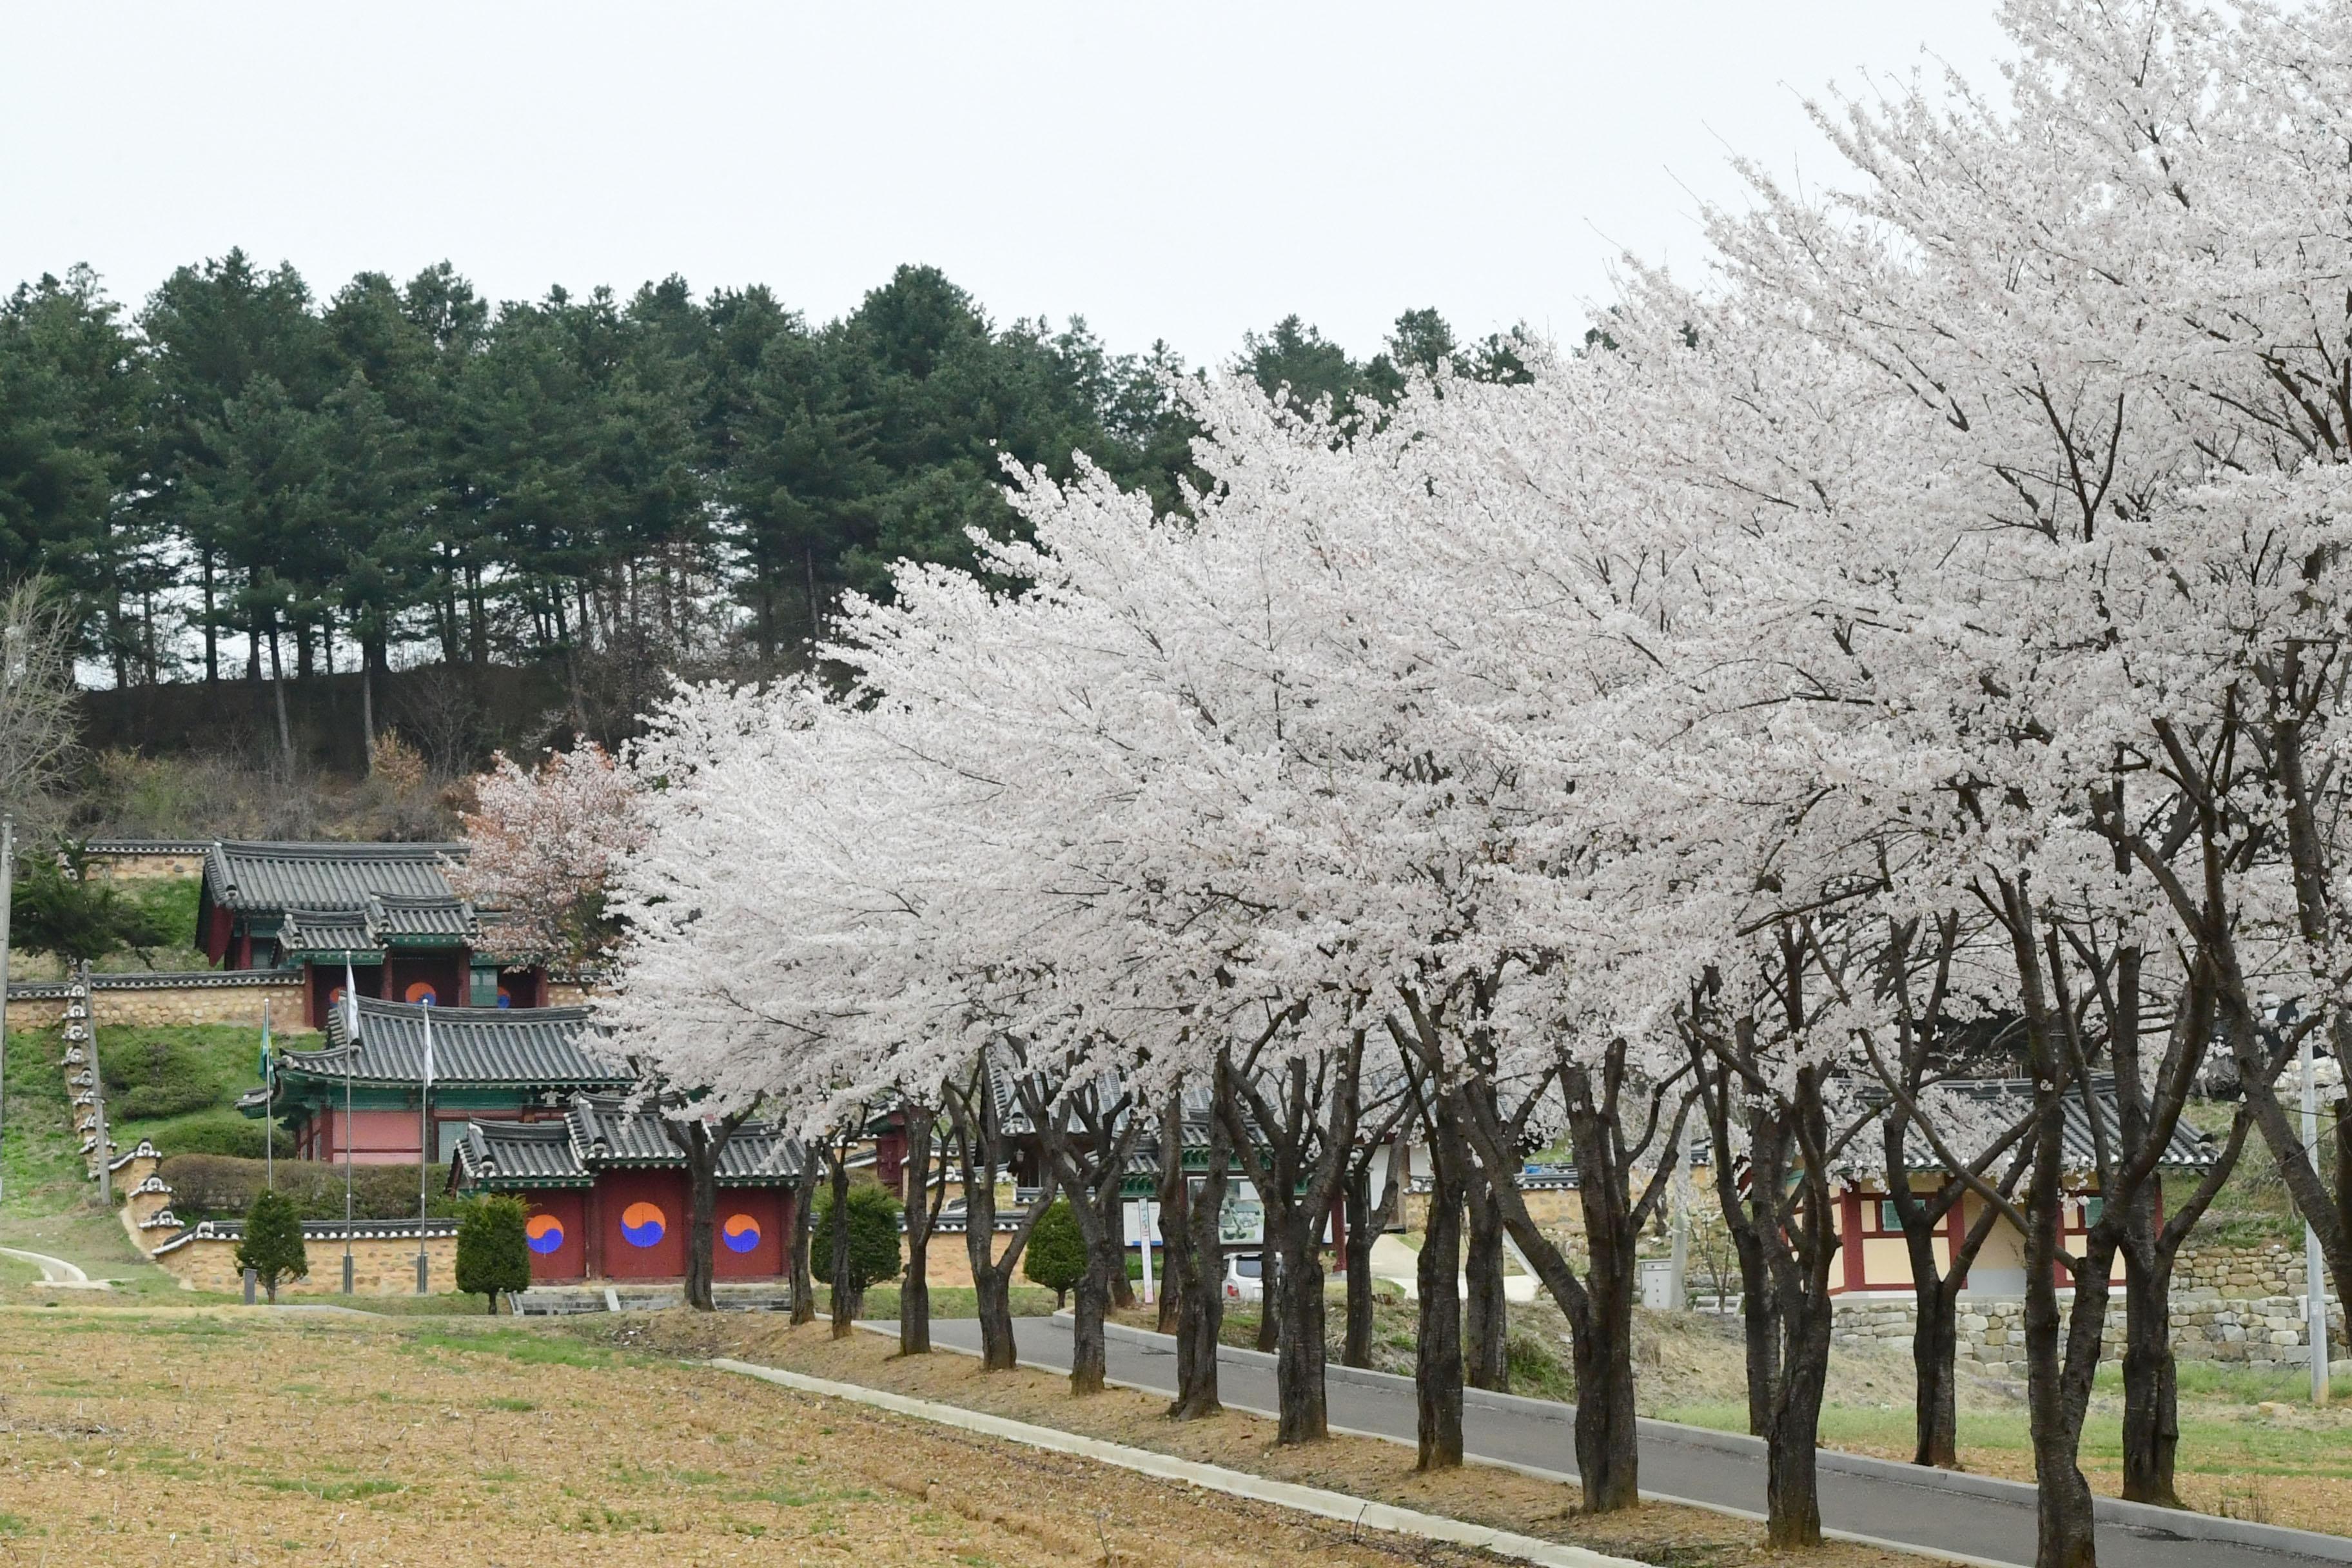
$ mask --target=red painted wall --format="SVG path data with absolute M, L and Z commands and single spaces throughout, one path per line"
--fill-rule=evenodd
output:
M 509 967 L 499 970 L 499 987 L 509 994 L 510 1007 L 533 1008 L 547 1005 L 545 970 L 535 967 Z
M 467 1005 L 469 974 L 464 952 L 426 956 L 394 956 L 385 966 L 390 979 L 384 993 L 392 1000 L 407 1001 L 410 988 L 420 982 L 434 987 L 439 1006 L 453 1006 Z
M 420 1130 L 418 1115 L 414 1110 L 355 1110 L 351 1116 L 347 1133 L 343 1109 L 335 1105 L 323 1114 L 317 1158 L 341 1163 L 344 1159 L 347 1141 L 352 1163 L 414 1163 L 416 1160 Z
M 685 1241 L 688 1215 L 688 1184 L 683 1172 L 657 1170 L 608 1170 L 598 1177 L 597 1187 L 603 1276 L 614 1279 L 679 1279 L 685 1275 Z M 638 1204 L 648 1204 L 660 1212 L 661 1236 L 651 1246 L 637 1246 L 624 1234 L 627 1214 Z
M 327 1025 L 333 993 L 343 987 L 345 973 L 343 964 L 309 964 L 307 995 L 310 1026 L 323 1029 Z M 379 965 L 356 965 L 351 970 L 361 997 L 374 997 L 380 994 L 382 983 Z
M 754 1189 L 720 1187 L 718 1193 L 714 1245 L 715 1277 L 720 1279 L 771 1279 L 782 1276 L 786 1270 L 784 1245 L 790 1229 L 793 1195 L 789 1189 L 765 1188 Z M 736 1252 L 728 1244 L 727 1227 L 731 1215 L 747 1215 L 759 1226 L 759 1241 L 749 1251 Z
M 583 1193 L 577 1189 L 552 1189 L 522 1194 L 530 1215 L 551 1215 L 563 1228 L 563 1241 L 553 1253 L 541 1254 L 535 1250 L 530 1253 L 530 1271 L 534 1283 L 577 1280 L 587 1276 L 586 1247 L 588 1224 Z

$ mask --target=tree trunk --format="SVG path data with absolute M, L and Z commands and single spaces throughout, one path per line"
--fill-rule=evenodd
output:
M 2074 1301 L 2075 1335 L 2064 1332 L 2057 1293 L 2061 1209 L 2059 1110 L 2054 1100 L 2045 1111 L 2025 1213 L 2029 1224 L 2023 1249 L 2026 1279 L 2022 1326 L 2029 1367 L 2028 1412 L 2038 1497 L 2036 1568 L 2096 1568 L 2093 1496 L 2078 1463 L 2080 1432 L 2087 1398 L 2077 1399 L 2064 1363 L 2074 1361 L 2074 1346 L 2061 1342 L 2081 1333 L 2084 1303 L 2095 1296 L 2098 1317 L 2104 1320 L 2104 1269 L 2097 1290 L 2077 1289 Z M 2091 1328 L 2091 1362 L 2095 1369 L 2100 1323 Z
M 2149 1239 L 2128 1258 L 2125 1291 L 2126 1338 L 2121 1364 L 2124 1391 L 2122 1495 L 2126 1500 L 2181 1508 L 2175 1486 L 2175 1464 L 2179 1434 L 2176 1359 L 2170 1342 L 2169 1300 L 2173 1256 Z
M 908 1101 L 906 1110 L 908 1159 L 905 1168 L 905 1206 L 908 1262 L 899 1297 L 899 1354 L 927 1354 L 931 1351 L 928 1276 L 928 1248 L 936 1211 L 929 1194 L 936 1119 L 931 1109 Z
M 814 1151 L 803 1151 L 803 1167 L 795 1186 L 795 1201 L 791 1231 L 791 1323 L 795 1326 L 813 1322 L 815 1317 L 814 1286 L 811 1255 L 814 1203 L 820 1173 Z
M 974 1275 L 975 1310 L 981 1331 L 982 1369 L 986 1372 L 1011 1371 L 1017 1365 L 1018 1355 L 1009 1300 L 1010 1275 L 992 1268 L 978 1268 Z M 975 1250 L 984 1249 L 988 1238 L 984 1237 Z
M 995 1249 L 995 1173 L 1003 1164 L 1000 1111 L 985 1071 L 982 1071 L 971 1094 L 949 1090 L 949 1107 L 958 1145 L 961 1176 L 965 1196 L 967 1256 L 975 1290 L 975 1308 L 981 1331 L 983 1372 L 1012 1371 L 1018 1363 L 1010 1300 L 1012 1276 L 1037 1216 L 1051 1204 L 1056 1184 L 1049 1164 L 1045 1187 L 1000 1257 Z
M 1468 1219 L 1463 1333 L 1465 1378 L 1471 1387 L 1497 1393 L 1508 1390 L 1507 1301 L 1504 1292 L 1504 1234 L 1497 1201 L 1484 1172 L 1472 1171 L 1465 1186 Z
M 1912 1343 L 1916 1386 L 1914 1464 L 1939 1468 L 1958 1469 L 1956 1430 L 1957 1281 L 1963 1277 L 1956 1263 L 1946 1279 L 1922 1283 L 1915 1279 L 1916 1322 Z
M 1764 1436 L 1769 1423 L 1771 1390 L 1779 1377 L 1780 1362 L 1780 1329 L 1768 1272 L 1768 1262 L 1754 1241 L 1735 1232 L 1734 1239 L 1742 1285 L 1742 1320 L 1750 1435 Z
M 1417 1470 L 1458 1468 L 1464 1462 L 1464 1378 L 1461 1300 L 1456 1280 L 1460 1269 L 1463 1167 L 1467 1163 L 1452 1111 L 1440 1103 L 1429 1138 L 1433 1173 L 1422 1247 L 1415 1265 L 1419 1315 L 1415 1346 Z
M 360 679 L 361 708 L 362 721 L 364 766 L 372 772 L 373 746 L 376 732 L 373 699 L 373 682 L 375 671 L 381 661 L 379 639 L 363 634 L 360 638 Z
M 1102 1393 L 1106 1385 L 1107 1367 L 1106 1316 L 1111 1299 L 1111 1274 L 1114 1268 L 1123 1272 L 1123 1250 L 1112 1244 L 1108 1235 L 1098 1229 L 1087 1238 L 1087 1262 L 1075 1287 L 1069 1385 L 1072 1394 L 1081 1396 Z
M 1261 1280 L 1261 1295 L 1258 1323 L 1253 1348 L 1263 1353 L 1276 1353 L 1280 1343 L 1281 1319 L 1276 1308 L 1275 1285 L 1278 1266 L 1276 1254 L 1269 1248 L 1260 1253 Z
M 1765 1436 L 1768 1460 L 1768 1541 L 1777 1548 L 1813 1547 L 1822 1541 L 1817 1468 L 1819 1428 L 1833 1324 L 1833 1309 L 1823 1275 L 1821 1289 L 1801 1290 L 1797 1300 L 1783 1309 L 1784 1338 L 1780 1372 Z
M 1315 1236 L 1297 1234 L 1302 1227 L 1292 1225 L 1278 1255 L 1279 1272 L 1272 1297 L 1280 1315 L 1276 1373 L 1278 1397 L 1277 1443 L 1285 1446 L 1328 1440 L 1326 1313 L 1324 1296 L 1325 1275 Z
M 828 1148 L 827 1156 L 831 1173 L 831 1336 L 836 1340 L 847 1338 L 854 1331 L 856 1308 L 856 1292 L 850 1287 L 850 1226 L 848 1212 L 848 1178 L 845 1149 Z
M 201 552 L 203 615 L 203 631 L 205 668 L 205 681 L 208 688 L 217 688 L 219 681 L 218 627 L 215 618 L 215 571 L 213 552 L 208 549 Z
M 689 1136 L 704 1146 L 687 1150 L 689 1182 L 689 1220 L 687 1242 L 686 1304 L 690 1310 L 715 1311 L 715 1266 L 718 1150 L 708 1146 L 708 1134 L 701 1128 L 689 1129 Z
M 1374 1304 L 1370 1254 L 1380 1226 L 1370 1198 L 1370 1163 L 1369 1154 L 1360 1160 L 1351 1156 L 1342 1197 L 1346 1233 L 1344 1255 L 1346 1294 L 1341 1364 L 1353 1368 L 1369 1368 L 1374 1326 Z
M 1161 1228 L 1167 1246 L 1168 1288 L 1177 1305 L 1175 1330 L 1178 1393 L 1168 1413 L 1173 1420 L 1189 1420 L 1220 1413 L 1218 1352 L 1223 1310 L 1220 1215 L 1228 1181 L 1230 1149 L 1222 1118 L 1210 1117 L 1206 1166 L 1199 1190 L 1195 1194 L 1182 1168 L 1181 1144 L 1181 1089 L 1171 1092 L 1164 1128 L 1160 1172 Z
M 280 658 L 279 641 L 274 615 L 268 632 L 268 647 L 277 728 L 285 765 L 289 777 L 294 771 L 295 762 L 285 698 L 285 685 Z
M 1589 1212 L 1585 1310 L 1571 1318 L 1571 1349 L 1577 1381 L 1574 1440 L 1586 1510 L 1598 1513 L 1635 1507 L 1639 1501 L 1637 1423 L 1633 1352 L 1633 1305 L 1637 1272 L 1637 1237 L 1618 1222 L 1595 1226 Z M 1612 1212 L 1622 1205 L 1605 1201 L 1601 1207 Z M 1602 1193 L 1594 1195 L 1606 1201 L 1613 1194 Z

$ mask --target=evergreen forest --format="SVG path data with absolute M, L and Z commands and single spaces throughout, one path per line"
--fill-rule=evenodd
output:
M 763 286 L 698 293 L 676 276 L 635 289 L 492 301 L 446 262 L 405 279 L 363 272 L 323 294 L 296 270 L 235 251 L 178 268 L 135 309 L 113 298 L 87 267 L 19 285 L 0 305 L 0 579 L 42 576 L 66 602 L 72 651 L 108 747 L 197 749 L 234 730 L 258 762 L 364 765 L 397 670 L 461 674 L 476 711 L 513 710 L 450 751 L 559 738 L 566 729 L 624 739 L 674 673 L 756 677 L 802 665 L 845 591 L 884 595 L 898 560 L 970 564 L 972 529 L 1002 534 L 1019 525 L 1003 493 L 1005 458 L 1066 475 L 1078 451 L 1165 508 L 1181 506 L 1193 431 L 1180 384 L 1215 370 L 1240 374 L 1350 418 L 1395 399 L 1413 369 L 1514 376 L 1507 341 L 1462 346 L 1435 310 L 1405 312 L 1381 352 L 1361 362 L 1294 316 L 1246 336 L 1225 364 L 1190 367 L 1166 344 L 1114 354 L 1078 319 L 997 321 L 937 268 L 905 265 L 840 320 L 814 322 Z M 323 689 L 335 743 L 320 745 Z

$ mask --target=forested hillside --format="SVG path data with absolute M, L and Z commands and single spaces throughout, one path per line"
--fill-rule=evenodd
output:
M 1192 373 L 1167 346 L 1114 355 L 1078 320 L 998 322 L 935 268 L 905 266 L 843 319 L 814 323 L 762 287 L 698 294 L 675 277 L 636 289 L 492 302 L 446 263 L 404 281 L 364 272 L 322 296 L 297 272 L 234 252 L 178 269 L 136 309 L 112 299 L 87 268 L 20 285 L 0 308 L 0 577 L 45 574 L 71 596 L 72 634 L 88 684 L 112 686 L 87 706 L 92 744 L 153 751 L 236 744 L 257 763 L 357 770 L 387 723 L 434 753 L 535 741 L 547 715 L 608 739 L 623 734 L 672 672 L 747 675 L 792 667 L 844 590 L 883 593 L 896 559 L 970 563 L 969 530 L 1015 527 L 1000 490 L 1003 456 L 1066 473 L 1076 449 L 1169 505 L 1178 501 L 1192 430 L 1170 380 Z M 1346 409 L 1396 395 L 1409 368 L 1456 354 L 1446 323 L 1425 310 L 1403 315 L 1385 352 L 1361 363 L 1294 318 L 1244 341 L 1230 367 Z M 1511 374 L 1507 347 L 1493 341 L 1459 357 L 1469 374 Z

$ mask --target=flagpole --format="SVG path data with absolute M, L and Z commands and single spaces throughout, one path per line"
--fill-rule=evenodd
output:
M 420 1098 L 419 1248 L 416 1260 L 416 1293 L 421 1296 L 428 1293 L 429 1259 L 426 1247 L 425 1215 L 430 1163 L 433 1153 L 429 1107 L 433 1058 L 430 1016 L 434 1002 L 429 994 L 421 1001 L 424 1038 L 423 1073 Z
M 265 1092 L 265 1189 L 274 1191 L 274 1076 L 271 1069 L 270 1000 L 265 996 L 263 1003 L 261 1031 L 261 1069 Z
M 341 1140 L 346 1173 L 346 1223 L 343 1255 L 343 1294 L 353 1294 L 354 1265 L 352 1247 L 353 1203 L 352 1187 L 352 1083 L 359 1044 L 358 1016 L 355 978 L 351 963 L 347 956 L 343 1001 L 346 1026 L 346 1044 L 342 1063 L 346 1083 L 346 1101 Z

